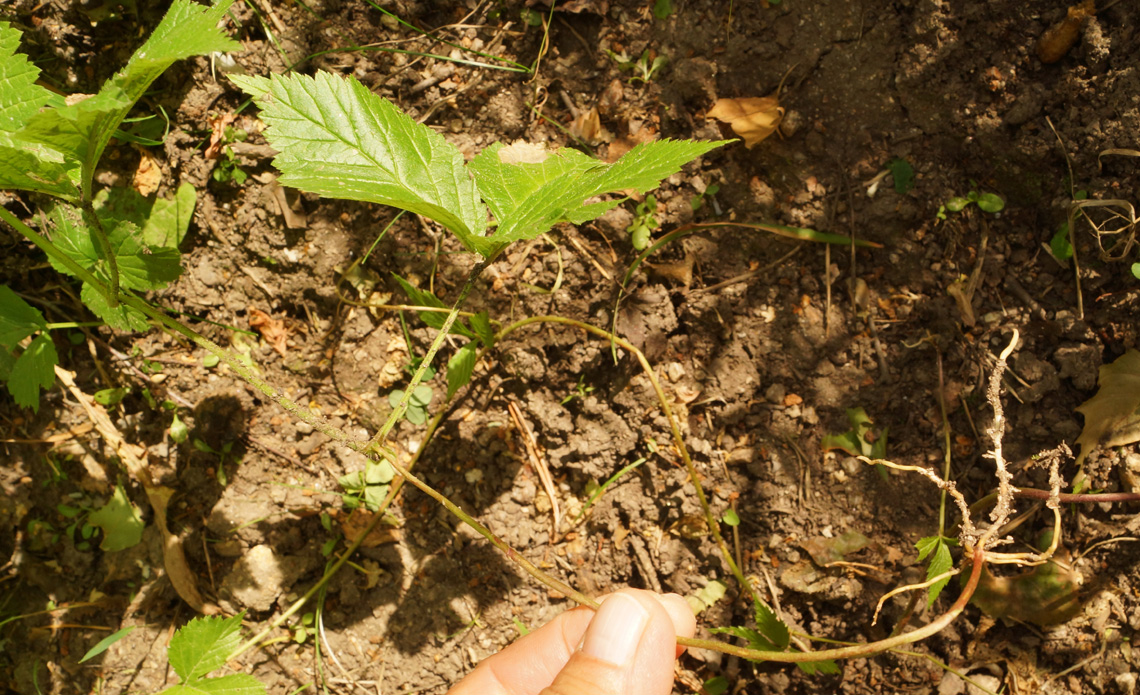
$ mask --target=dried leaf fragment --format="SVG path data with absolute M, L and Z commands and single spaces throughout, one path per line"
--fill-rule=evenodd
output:
M 1081 434 L 1075 442 L 1081 447 L 1077 461 L 1079 468 L 1090 452 L 1098 446 L 1123 446 L 1140 440 L 1140 351 L 1132 349 L 1110 364 L 1100 367 L 1097 393 L 1075 410 L 1084 415 L 1085 421 Z
M 1072 48 L 1079 38 L 1081 28 L 1085 20 L 1095 14 L 1095 0 L 1085 0 L 1079 4 L 1069 7 L 1065 18 L 1052 26 L 1040 37 L 1036 48 L 1038 57 L 1044 63 L 1049 64 L 1057 62 L 1063 58 Z
M 163 174 L 159 161 L 147 150 L 139 148 L 140 156 L 139 164 L 133 178 L 132 186 L 141 196 L 150 196 L 158 190 Z
M 778 97 L 773 96 L 759 98 L 719 98 L 708 112 L 706 116 L 729 124 L 735 133 L 744 140 L 746 147 L 750 148 L 768 137 L 777 130 L 785 114 L 785 109 L 779 105 Z
M 288 331 L 283 321 L 273 318 L 268 314 L 256 308 L 251 308 L 249 326 L 261 334 L 262 338 L 275 350 L 284 357 L 286 353 L 286 342 L 288 335 Z

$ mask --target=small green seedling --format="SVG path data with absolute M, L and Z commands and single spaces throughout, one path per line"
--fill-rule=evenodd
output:
M 659 225 L 655 215 L 657 208 L 657 202 L 654 195 L 649 194 L 642 203 L 638 204 L 636 208 L 636 214 L 632 222 L 627 229 L 631 236 L 631 243 L 636 250 L 641 251 L 649 246 L 652 230 L 656 229 Z
M 344 476 L 338 479 L 338 483 L 345 492 L 342 496 L 343 504 L 349 508 L 356 508 L 362 504 L 370 511 L 378 511 L 389 490 L 389 486 L 395 475 L 394 469 L 388 461 L 377 462 L 369 461 L 364 471 L 357 471 Z M 322 515 L 322 524 L 326 525 L 326 530 L 331 530 L 331 520 L 326 520 L 326 515 Z
M 887 163 L 887 168 L 892 177 L 895 191 L 900 194 L 905 194 L 913 189 L 915 181 L 915 173 L 913 167 L 906 159 L 900 158 L 896 158 Z
M 75 544 L 75 548 L 80 551 L 86 551 L 90 549 L 91 545 L 89 541 L 97 530 L 97 527 L 87 523 L 86 518 L 90 510 L 81 506 L 77 507 L 62 503 L 58 503 L 56 508 L 59 513 L 71 522 L 65 529 L 64 534 L 69 538 L 74 539 L 76 531 L 79 530 L 81 540 Z
M 428 415 L 428 407 L 434 395 L 433 389 L 425 384 L 420 384 L 413 391 L 405 416 L 409 422 L 415 425 L 421 425 L 426 422 Z M 397 407 L 406 394 L 404 390 L 394 390 L 389 395 L 389 402 L 393 408 Z
M 232 147 L 232 142 L 244 142 L 248 137 L 248 133 L 243 129 L 227 125 L 224 129 L 223 136 L 224 145 L 219 158 L 211 175 L 214 180 L 220 183 L 232 182 L 239 186 L 243 185 L 249 176 L 238 164 L 236 156 Z
M 132 547 L 140 542 L 145 526 L 141 518 L 141 512 L 129 499 L 122 485 L 117 485 L 110 499 L 97 510 L 82 505 L 76 506 L 60 503 L 56 508 L 59 513 L 70 521 L 64 532 L 67 537 L 74 538 L 77 530 L 81 540 L 75 544 L 76 549 L 82 551 L 90 550 L 90 542 L 97 530 L 102 530 L 103 537 L 99 547 L 104 551 L 112 552 Z
M 315 619 L 315 614 L 311 612 L 306 612 L 296 624 L 291 627 L 293 633 L 292 638 L 296 644 L 304 644 L 311 636 L 315 635 L 315 629 L 314 625 Z
M 584 383 L 584 375 L 580 375 L 577 385 L 571 390 L 569 394 L 560 401 L 560 405 L 565 405 L 576 398 L 584 398 L 595 390 L 595 386 L 586 386 Z
M 785 651 L 791 649 L 791 634 L 789 628 L 769 607 L 757 600 L 754 604 L 755 629 L 735 626 L 710 629 L 713 633 L 730 634 L 745 640 L 750 648 L 765 651 Z M 835 674 L 840 672 L 834 661 L 800 662 L 796 666 L 809 675 L 820 674 Z
M 648 84 L 654 76 L 669 60 L 663 55 L 653 56 L 653 52 L 647 47 L 636 61 L 631 59 L 624 50 L 620 55 L 607 48 L 607 54 L 616 62 L 619 69 L 623 71 L 632 71 L 636 73 L 628 79 L 630 83 L 639 81 L 643 84 Z
M 957 213 L 961 212 L 971 205 L 975 205 L 984 212 L 995 214 L 1003 210 L 1006 202 L 999 196 L 993 193 L 979 193 L 975 190 L 970 190 L 965 197 L 955 197 L 951 198 L 941 205 L 937 213 L 938 220 L 947 220 L 947 212 Z M 976 182 L 971 181 L 971 186 L 976 186 Z
M 213 617 L 198 617 L 179 629 L 171 639 L 167 650 L 169 663 L 180 679 L 180 683 L 163 691 L 159 695 L 199 695 L 212 693 L 230 695 L 265 695 L 266 687 L 252 675 L 240 673 L 211 678 L 205 677 L 211 672 L 224 667 L 228 656 L 239 647 L 241 640 L 240 630 L 245 611 L 229 618 Z
M 889 428 L 884 428 L 880 433 L 876 433 L 872 428 L 873 423 L 862 407 L 846 409 L 846 414 L 851 426 L 850 430 L 838 435 L 826 435 L 821 442 L 821 446 L 825 451 L 832 450 L 840 450 L 852 456 L 864 456 L 871 459 L 882 459 L 886 458 L 887 441 Z
M 718 184 L 712 184 L 707 186 L 705 190 L 701 192 L 690 201 L 691 209 L 695 212 L 699 210 L 703 207 L 706 198 L 713 202 L 715 214 L 720 214 L 719 206 L 717 206 L 714 196 L 719 192 L 720 188 Z
M 235 442 L 231 441 L 223 443 L 221 450 L 216 450 L 203 440 L 196 437 L 192 442 L 193 446 L 200 452 L 216 455 L 219 459 L 215 475 L 217 482 L 225 488 L 228 484 L 228 477 L 226 471 L 226 466 L 227 462 L 231 462 L 236 466 L 241 464 L 241 457 L 232 453 Z
M 668 19 L 673 14 L 674 9 L 672 0 L 655 0 L 652 11 L 655 17 L 660 20 Z

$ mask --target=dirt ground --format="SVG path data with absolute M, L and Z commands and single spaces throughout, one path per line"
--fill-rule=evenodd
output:
M 1136 202 L 1140 159 L 1102 151 L 1136 147 L 1140 124 L 1140 5 L 1124 0 L 1086 20 L 1072 49 L 1051 65 L 1038 58 L 1037 41 L 1067 11 L 1063 2 L 674 0 L 667 18 L 654 16 L 652 1 L 567 0 L 550 13 L 540 1 L 382 0 L 399 22 L 363 0 L 254 0 L 233 6 L 231 29 L 246 49 L 232 58 L 249 73 L 326 70 L 353 75 L 472 156 L 495 141 L 548 142 L 611 158 L 644 137 L 716 139 L 733 133 L 705 115 L 717 98 L 774 95 L 787 111 L 779 133 L 748 149 L 739 141 L 704 156 L 658 190 L 657 237 L 690 222 L 773 222 L 881 243 L 878 249 L 805 243 L 742 227 L 705 228 L 665 246 L 635 273 L 615 319 L 619 282 L 635 256 L 628 234 L 638 201 L 629 201 L 592 224 L 560 227 L 534 244 L 517 244 L 480 279 L 466 307 L 503 322 L 550 314 L 610 327 L 637 344 L 662 376 L 715 509 L 736 508 L 744 569 L 795 631 L 855 643 L 889 636 L 908 605 L 894 598 L 871 624 L 880 595 L 924 577 L 913 543 L 938 531 L 939 492 L 916 474 L 878 472 L 820 442 L 849 428 L 846 409 L 863 407 L 896 463 L 941 468 L 944 455 L 939 383 L 947 404 L 954 480 L 972 502 L 994 489 L 984 382 L 1014 327 L 1023 336 L 1005 383 L 1006 453 L 1023 485 L 1044 484 L 1025 464 L 1031 455 L 1077 439 L 1083 422 L 1074 409 L 1096 392 L 1097 367 L 1140 345 L 1140 282 L 1119 255 L 1123 236 L 1097 235 L 1084 220 L 1075 229 L 1081 281 L 1048 248 L 1074 194 Z M 365 301 L 405 301 L 392 272 L 453 299 L 475 259 L 433 223 L 403 215 L 377 243 L 394 210 L 280 190 L 252 106 L 235 116 L 250 138 L 232 145 L 245 183 L 213 174 L 221 164 L 202 155 L 215 120 L 246 101 L 207 58 L 179 62 L 153 85 L 137 112 L 168 114 L 171 132 L 153 153 L 164 171 L 162 195 L 187 181 L 199 191 L 179 282 L 151 296 L 217 342 L 245 350 L 271 383 L 353 435 L 372 434 L 390 411 L 389 393 L 407 379 L 408 343 L 421 355 L 434 335 L 414 314 L 351 305 L 361 298 L 341 274 L 367 252 Z M 719 578 L 730 592 L 699 617 L 701 637 L 713 626 L 748 625 L 752 614 L 700 519 L 700 509 L 647 379 L 636 361 L 572 327 L 544 324 L 512 333 L 481 362 L 418 464 L 424 477 L 543 569 L 593 596 L 629 585 L 692 595 Z M 154 479 L 176 490 L 170 517 L 204 593 L 228 611 L 246 610 L 249 635 L 317 582 L 328 561 L 321 549 L 345 529 L 337 478 L 363 467 L 363 458 L 294 419 L 190 344 L 161 333 L 125 334 L 101 327 L 55 343 L 85 392 L 124 385 L 132 391 L 111 413 L 127 438 L 147 448 Z M 177 681 L 164 656 L 171 633 L 194 615 L 163 576 L 161 536 L 151 523 L 138 546 L 106 554 L 66 534 L 58 504 L 98 506 L 121 474 L 91 432 L 44 441 L 86 422 L 78 403 L 56 387 L 34 415 L 0 399 L 4 463 L 0 471 L 0 685 L 17 693 L 155 692 Z M 443 693 L 477 662 L 572 605 L 533 581 L 421 493 L 408 488 L 397 502 L 398 540 L 363 549 L 330 583 L 323 603 L 321 660 L 312 635 L 279 629 L 276 641 L 235 664 L 281 694 L 298 692 L 324 673 L 331 692 Z M 1085 504 L 1065 508 L 1063 545 L 1082 584 L 1080 609 L 1066 622 L 1045 626 L 970 609 L 948 629 L 902 653 L 841 662 L 838 676 L 696 652 L 681 658 L 676 693 L 693 693 L 709 678 L 725 676 L 733 693 L 966 693 L 967 684 L 940 663 L 996 693 L 1135 693 L 1140 658 L 1129 646 L 1140 625 L 1140 546 L 1116 538 L 1140 535 L 1133 507 Z M 44 82 L 67 92 L 94 92 L 156 25 L 168 3 L 15 0 L 0 13 L 25 32 L 22 47 L 44 71 Z M 0 280 L 22 292 L 39 290 L 49 322 L 83 317 L 71 288 L 13 231 L 0 228 Z M 1140 484 L 1136 446 L 1093 454 L 1087 465 L 1093 489 L 1130 491 Z M 551 503 L 536 470 L 538 456 L 550 467 L 563 515 L 572 519 L 597 484 L 639 459 L 572 528 L 567 520 L 552 541 Z M 140 160 L 137 147 L 112 144 L 99 182 L 124 186 Z M 181 445 L 170 440 L 171 413 L 148 405 L 141 379 L 160 369 L 152 393 L 175 402 L 192 438 Z M 830 568 L 813 562 L 816 549 L 851 531 L 869 541 Z M 974 191 L 1002 196 L 1004 211 L 938 212 L 947 200 Z M 282 322 L 288 339 L 280 352 L 248 332 L 254 309 Z M 474 50 L 539 67 L 529 75 L 420 55 L 483 60 Z M 638 58 L 645 50 L 668 61 L 645 81 L 609 54 Z M 125 625 L 138 628 L 94 661 L 77 662 L 96 641 Z M 393 441 L 404 452 L 420 448 L 425 428 L 402 422 Z M 912 627 L 933 620 L 959 593 L 954 582 L 936 604 L 911 618 Z M 914 167 L 913 187 L 879 174 L 899 158 Z M 1052 520 L 1037 512 L 1015 532 L 1028 545 Z M 4 205 L 25 218 L 33 200 L 6 195 Z M 129 494 L 151 520 L 144 492 L 128 483 Z M 433 382 L 436 409 L 447 389 L 442 373 Z M 537 441 L 532 452 L 511 407 Z

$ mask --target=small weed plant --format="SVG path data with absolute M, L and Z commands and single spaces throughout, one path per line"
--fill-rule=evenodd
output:
M 68 103 L 34 84 L 39 70 L 16 52 L 20 33 L 0 22 L 0 184 L 0 188 L 32 192 L 51 199 L 35 213 L 38 230 L 0 207 L 0 218 L 41 250 L 56 270 L 77 280 L 83 302 L 106 324 L 122 331 L 142 331 L 155 325 L 193 341 L 280 406 L 336 441 L 369 457 L 366 469 L 341 478 L 345 503 L 375 512 L 371 524 L 333 561 L 321 579 L 265 630 L 242 643 L 241 616 L 195 618 L 170 641 L 168 658 L 180 682 L 165 693 L 223 692 L 244 695 L 265 692 L 251 675 L 210 676 L 299 613 L 326 585 L 379 522 L 405 480 L 413 484 L 486 538 L 540 582 L 588 607 L 598 603 L 538 568 L 409 470 L 444 415 L 423 381 L 448 335 L 461 344 L 446 363 L 447 402 L 471 380 L 477 358 L 514 330 L 541 322 L 567 325 L 605 339 L 636 357 L 651 382 L 715 543 L 754 611 L 755 627 L 717 628 L 746 642 L 746 648 L 709 640 L 681 640 L 684 645 L 716 650 L 758 661 L 795 662 L 808 672 L 835 672 L 834 659 L 861 657 L 913 643 L 941 631 L 964 610 L 988 561 L 1037 561 L 1052 551 L 1026 558 L 994 552 L 1014 494 L 1001 454 L 1000 378 L 1012 345 L 1002 354 L 987 398 L 995 408 L 992 458 L 998 463 L 999 504 L 986 531 L 976 529 L 961 494 L 930 470 L 890 465 L 924 474 L 954 499 L 962 513 L 960 541 L 970 578 L 949 610 L 918 628 L 876 642 L 812 651 L 760 597 L 725 543 L 719 526 L 738 529 L 739 515 L 712 509 L 663 389 L 643 353 L 623 338 L 588 324 L 556 316 L 531 317 L 499 329 L 486 314 L 458 315 L 480 272 L 514 242 L 534 239 L 561 223 L 584 224 L 624 201 L 624 192 L 648 193 L 686 164 L 725 143 L 666 139 L 643 143 L 609 165 L 575 150 L 523 143 L 490 145 L 466 164 L 458 148 L 352 78 L 329 73 L 230 77 L 260 108 L 282 184 L 327 197 L 383 204 L 421 215 L 444 227 L 478 259 L 452 305 L 397 278 L 436 336 L 404 388 L 391 393 L 392 413 L 369 441 L 359 441 L 290 400 L 258 374 L 247 359 L 223 349 L 143 299 L 141 294 L 171 284 L 181 272 L 178 248 L 194 205 L 194 191 L 181 186 L 170 199 L 149 200 L 123 189 L 94 190 L 94 167 L 137 99 L 172 62 L 186 57 L 240 48 L 216 28 L 232 0 L 206 7 L 178 0 L 126 67 L 89 98 Z M 0 286 L 0 376 L 18 404 L 36 409 L 41 392 L 54 384 L 58 357 L 50 331 L 59 328 L 11 288 Z M 105 544 L 141 531 L 141 518 L 119 485 L 112 502 L 97 511 L 74 511 L 74 523 L 103 528 Z M 427 424 L 424 440 L 409 464 L 397 457 L 386 442 L 394 426 L 404 417 Z M 919 546 L 921 556 L 932 558 L 931 581 L 949 579 L 949 540 L 942 533 Z M 864 414 L 853 422 L 844 444 L 864 457 L 882 455 L 868 438 L 871 425 Z M 995 195 L 974 193 L 948 201 L 940 215 L 974 205 L 993 213 L 1004 205 Z M 635 66 L 647 82 L 663 63 L 646 52 Z M 723 583 L 713 583 L 693 599 L 698 609 L 718 600 Z M 811 231 L 760 224 L 775 233 L 829 241 Z M 656 226 L 651 195 L 637 212 L 647 227 Z M 292 639 L 308 639 L 313 622 L 301 615 Z M 597 493 L 639 464 L 640 459 L 598 488 Z M 218 456 L 221 476 L 230 451 L 209 451 Z M 191 588 L 174 586 L 192 606 Z M 152 495 L 157 518 L 164 527 L 165 501 L 160 512 Z M 100 435 L 111 439 L 110 423 L 101 423 Z M 75 383 L 61 372 L 59 377 L 72 390 Z M 127 464 L 137 478 L 142 464 Z

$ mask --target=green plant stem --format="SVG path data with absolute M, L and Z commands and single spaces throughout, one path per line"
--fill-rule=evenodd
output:
M 517 564 L 538 581 L 550 588 L 567 596 L 581 605 L 597 608 L 600 604 L 596 601 L 557 579 L 541 571 L 523 556 L 491 531 L 436 490 L 415 476 L 398 462 L 389 459 L 392 466 L 402 477 L 446 508 L 451 514 L 476 531 L 486 539 L 509 559 Z
M 473 288 L 478 276 L 495 260 L 493 256 L 477 263 L 472 269 L 446 319 L 405 389 L 404 394 L 381 428 L 366 445 L 365 449 L 375 451 L 382 447 L 393 427 L 406 413 L 415 389 L 421 382 L 432 361 L 448 335 L 453 324 L 460 312 L 460 308 Z
M 48 323 L 46 326 L 48 330 L 57 330 L 73 328 L 95 327 L 104 325 L 104 322 L 100 321 L 92 321 L 90 322 L 70 322 Z
M 556 323 L 572 326 L 606 339 L 630 352 L 637 358 L 653 387 L 663 412 L 669 422 L 674 442 L 689 475 L 713 537 L 732 573 L 751 600 L 762 601 L 734 559 L 732 551 L 720 532 L 719 524 L 701 484 L 699 475 L 684 443 L 684 439 L 660 382 L 644 354 L 636 346 L 608 331 L 586 323 L 558 316 L 537 316 L 515 322 L 501 330 L 496 336 L 496 343 L 511 332 L 535 323 Z
M 110 287 L 104 287 L 103 292 L 108 302 L 109 307 L 113 309 L 118 307 L 119 303 L 120 280 L 117 259 L 112 250 L 105 230 L 85 190 L 81 205 L 84 213 L 84 217 L 88 218 L 88 226 L 94 233 L 104 260 L 106 262 L 110 279 Z

